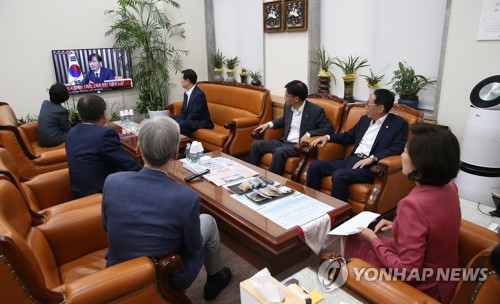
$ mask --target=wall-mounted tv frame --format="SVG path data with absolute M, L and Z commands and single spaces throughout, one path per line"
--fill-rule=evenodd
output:
M 133 84 L 131 77 L 131 58 L 127 51 L 115 48 L 95 48 L 91 49 L 78 49 L 52 50 L 52 58 L 53 58 L 56 81 L 65 84 L 71 94 L 100 91 L 119 89 L 132 88 Z M 102 59 L 101 66 L 112 71 L 107 76 L 104 80 L 101 76 L 96 80 L 92 74 L 89 82 L 89 73 L 93 73 L 89 64 L 89 58 L 95 53 Z

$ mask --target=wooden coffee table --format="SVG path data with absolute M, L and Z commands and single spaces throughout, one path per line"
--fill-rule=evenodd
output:
M 138 136 L 133 134 L 123 135 L 122 132 L 122 127 L 111 122 L 107 125 L 117 131 L 120 136 L 120 141 L 125 150 L 137 161 L 143 165 L 143 161 L 138 144 Z M 185 148 L 188 145 L 186 144 L 191 142 L 190 138 L 180 134 L 180 138 L 179 149 Z
M 245 259 L 259 269 L 267 267 L 274 275 L 301 261 L 310 255 L 311 250 L 299 237 L 295 228 L 287 230 L 231 197 L 232 193 L 223 187 L 218 187 L 204 179 L 185 183 L 183 178 L 193 174 L 184 168 L 182 162 L 177 160 L 172 162 L 169 169 L 169 176 L 180 183 L 188 186 L 200 195 L 202 212 L 210 214 L 216 219 L 223 243 Z M 346 219 L 351 208 L 349 204 L 290 180 L 220 152 L 212 152 L 204 154 L 213 157 L 225 157 L 242 164 L 258 172 L 260 176 L 283 184 L 295 190 L 303 193 L 334 207 L 333 213 L 336 223 Z

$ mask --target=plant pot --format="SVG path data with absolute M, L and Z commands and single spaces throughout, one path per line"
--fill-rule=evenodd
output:
M 246 75 L 242 75 L 244 76 L 240 75 L 241 81 L 242 82 L 240 83 L 247 84 L 247 80 L 248 76 Z
M 227 73 L 226 81 L 229 82 L 235 82 L 236 80 L 234 74 L 234 70 L 228 70 Z
M 251 85 L 255 86 L 259 86 L 260 87 L 262 83 L 261 82 L 260 80 L 252 80 L 251 83 Z
M 149 118 L 154 119 L 152 118 L 161 117 L 168 117 L 170 116 L 170 112 L 169 110 L 165 110 L 157 111 L 148 110 L 149 116 Z
M 319 86 L 318 93 L 322 93 L 329 94 L 330 92 L 330 87 L 331 77 L 318 77 L 319 82 Z
M 223 75 L 222 74 L 222 70 L 215 70 L 213 76 L 213 80 L 217 82 L 220 82 L 224 81 Z
M 399 98 L 398 103 L 401 104 L 405 105 L 411 108 L 415 109 L 419 108 L 418 107 L 419 102 L 418 97 L 418 96 L 415 98 Z
M 343 99 L 347 102 L 350 103 L 354 102 L 353 93 L 354 84 L 356 77 L 356 75 L 354 74 L 347 74 L 341 77 L 344 79 L 344 95 Z

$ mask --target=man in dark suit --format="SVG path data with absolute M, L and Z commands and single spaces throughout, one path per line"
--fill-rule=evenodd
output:
M 316 136 L 333 133 L 333 128 L 322 107 L 320 107 L 306 100 L 308 93 L 308 88 L 304 83 L 298 80 L 293 80 L 286 85 L 284 115 L 280 118 L 261 125 L 254 130 L 256 131 L 263 132 L 269 128 L 285 128 L 284 136 L 278 140 L 258 140 L 253 142 L 246 162 L 248 162 L 254 165 L 258 165 L 263 154 L 270 152 L 273 154 L 269 171 L 282 175 L 287 157 L 299 156 L 299 152 L 294 150 L 294 145 L 299 142 L 312 136 Z
M 89 66 L 91 70 L 85 73 L 84 77 L 81 83 L 83 84 L 94 83 L 100 83 L 106 80 L 114 80 L 115 76 L 113 70 L 106 68 L 102 67 L 102 57 L 99 55 L 94 53 L 89 55 L 88 60 Z
M 86 95 L 78 101 L 77 107 L 82 123 L 72 128 L 67 135 L 66 144 L 66 153 L 70 177 L 71 196 L 74 199 L 96 193 L 101 193 L 103 188 L 104 182 L 107 176 L 118 171 L 138 171 L 143 167 L 129 155 L 123 148 L 120 142 L 119 136 L 115 130 L 105 127 L 107 120 L 105 111 L 106 109 L 106 103 L 102 98 L 96 95 Z
M 182 70 L 181 85 L 186 91 L 184 94 L 183 103 L 180 114 L 173 117 L 178 123 L 180 127 L 180 133 L 188 137 L 195 131 L 201 128 L 211 129 L 215 128 L 210 118 L 210 114 L 208 108 L 205 93 L 196 86 L 197 80 L 197 75 L 195 71 L 191 69 Z
M 195 279 L 204 263 L 208 275 L 204 290 L 205 300 L 213 300 L 229 284 L 232 275 L 230 269 L 222 266 L 220 254 L 220 240 L 217 225 L 213 217 L 206 214 L 200 214 L 200 196 L 188 187 L 172 180 L 168 175 L 168 167 L 177 152 L 180 138 L 179 127 L 175 121 L 167 117 L 160 117 L 142 122 L 139 136 L 140 150 L 146 166 L 139 172 L 121 172 L 110 175 L 105 181 L 102 206 L 102 220 L 104 228 L 108 232 L 109 246 L 107 257 L 107 267 L 139 256 L 161 257 L 174 252 L 181 254 L 184 264 L 183 270 L 168 277 L 170 286 L 176 289 L 184 289 L 189 287 Z
M 332 185 L 331 196 L 347 202 L 349 185 L 355 183 L 373 183 L 374 177 L 368 168 L 380 159 L 394 155 L 400 155 L 403 151 L 407 140 L 408 124 L 403 118 L 388 112 L 392 109 L 394 102 L 394 94 L 387 89 L 377 89 L 370 96 L 366 106 L 367 112 L 351 130 L 341 134 L 325 135 L 313 141 L 310 145 L 322 147 L 328 141 L 343 144 L 354 144 L 351 154 L 346 158 L 335 161 L 313 161 L 309 167 L 307 174 L 307 186 L 319 190 L 323 176 L 332 175 Z

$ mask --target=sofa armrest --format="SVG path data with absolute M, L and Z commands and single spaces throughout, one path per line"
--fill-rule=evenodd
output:
M 415 288 L 407 284 L 388 275 L 379 275 L 381 270 L 367 262 L 360 259 L 353 258 L 346 266 L 348 271 L 348 277 L 346 283 L 347 287 L 372 303 L 382 303 L 391 304 L 389 303 L 402 304 L 406 303 L 410 304 L 439 303 L 438 301 Z M 369 275 L 363 275 L 369 270 Z
M 266 140 L 275 139 L 280 139 L 284 134 L 284 130 L 283 128 L 273 129 L 275 128 L 272 128 L 268 129 L 264 132 L 252 131 L 251 136 L 256 139 L 262 140 L 262 139 Z
M 139 257 L 110 267 L 83 277 L 77 280 L 64 285 L 62 290 L 70 303 L 107 303 L 133 293 L 147 286 L 155 283 L 156 279 L 154 266 L 150 259 L 146 257 Z
M 41 153 L 41 154 L 36 156 L 38 157 L 33 160 L 33 163 L 40 166 L 47 165 L 62 163 L 66 162 L 66 150 L 64 149 L 56 149 L 58 150 L 53 150 Z
M 257 127 L 260 121 L 260 118 L 254 117 L 239 117 L 241 118 L 236 118 L 232 119 L 229 123 L 233 123 L 234 122 L 236 128 L 241 128 L 250 127 L 254 126 Z M 224 127 L 227 128 L 226 125 L 228 123 L 224 124 Z
M 182 107 L 183 102 L 181 101 L 176 101 L 171 103 L 164 108 L 167 110 L 169 110 L 171 115 L 179 115 L 180 112 Z
M 402 165 L 401 156 L 397 155 L 396 156 L 392 156 L 379 160 L 377 164 L 371 167 L 370 170 L 376 177 L 381 177 L 384 175 L 393 173 L 402 170 Z
M 30 180 L 22 184 L 26 185 L 31 191 L 37 200 L 39 209 L 43 209 L 72 200 L 71 199 L 69 173 L 67 168 L 44 173 L 36 176 Z
M 38 136 L 37 132 L 38 122 L 34 121 L 36 122 L 30 122 L 19 126 L 25 133 L 31 143 L 38 142 Z
M 51 247 L 58 265 L 72 261 L 87 254 L 108 247 L 107 235 L 102 226 L 101 213 L 101 204 L 92 204 L 87 206 L 66 211 L 55 214 L 47 218 L 45 222 L 41 225 L 36 226 L 36 229 L 40 230 L 47 240 Z

